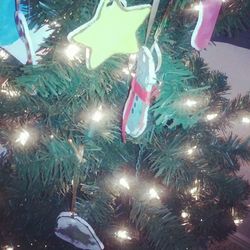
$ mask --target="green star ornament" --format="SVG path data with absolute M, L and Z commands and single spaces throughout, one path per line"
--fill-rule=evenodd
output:
M 135 53 L 139 51 L 139 49 L 136 37 L 136 31 L 144 21 L 150 12 L 152 6 L 147 4 L 130 7 L 124 7 L 119 0 L 109 1 L 111 0 L 101 0 L 98 6 L 94 17 L 88 22 L 79 27 L 68 34 L 68 39 L 69 41 L 78 43 L 86 47 L 86 63 L 88 69 L 94 69 L 104 62 L 108 58 L 115 54 L 121 53 L 124 54 Z

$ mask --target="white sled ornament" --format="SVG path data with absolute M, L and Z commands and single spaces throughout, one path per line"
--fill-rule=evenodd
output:
M 72 212 L 62 212 L 57 218 L 57 226 L 55 230 L 55 234 L 60 238 L 65 241 L 70 243 L 76 247 L 80 249 L 87 250 L 100 250 L 104 249 L 104 246 L 95 233 L 92 227 L 83 219 L 75 214 L 74 213 L 74 217 Z
M 154 50 L 156 51 L 158 58 L 158 65 L 156 70 L 155 65 L 153 57 L 151 51 L 147 47 L 143 46 L 139 51 L 138 56 L 136 74 L 132 79 L 131 86 L 128 98 L 125 105 L 123 113 L 122 130 L 122 137 L 124 142 L 126 142 L 126 133 L 135 138 L 140 136 L 144 131 L 147 125 L 148 116 L 148 112 L 151 102 L 152 97 L 157 96 L 156 92 L 159 91 L 157 87 L 156 71 L 160 68 L 161 60 L 161 55 L 158 46 L 154 45 Z

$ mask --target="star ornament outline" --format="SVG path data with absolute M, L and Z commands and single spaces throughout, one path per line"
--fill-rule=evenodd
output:
M 86 47 L 86 64 L 88 69 L 95 69 L 110 57 L 116 54 L 126 54 L 137 53 L 139 50 L 139 46 L 136 37 L 136 32 L 143 23 L 151 11 L 151 5 L 146 4 L 128 7 L 122 5 L 119 0 L 114 0 L 112 4 L 109 4 L 111 0 L 100 0 L 98 7 L 94 16 L 91 20 L 77 28 L 68 34 L 67 38 L 71 42 L 80 44 Z

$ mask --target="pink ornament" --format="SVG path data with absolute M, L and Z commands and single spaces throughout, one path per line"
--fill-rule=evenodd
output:
M 207 47 L 209 43 L 213 33 L 214 29 L 220 10 L 222 4 L 222 0 L 204 0 L 200 2 L 199 7 L 199 15 L 197 23 L 192 35 L 191 42 L 192 47 L 196 49 L 197 50 L 201 50 Z

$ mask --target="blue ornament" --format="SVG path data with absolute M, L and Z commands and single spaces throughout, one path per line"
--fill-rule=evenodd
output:
M 44 40 L 49 37 L 53 30 L 49 29 L 49 25 L 45 25 L 38 29 L 35 27 L 31 30 L 29 30 L 27 21 L 23 13 L 26 13 L 29 7 L 25 5 L 20 5 L 20 0 L 0 0 L 0 9 L 4 14 L 0 14 L 0 46 L 7 52 L 15 57 L 19 61 L 23 64 L 29 63 L 33 64 L 37 64 L 39 56 L 34 52 L 39 49 Z
M 12 44 L 14 42 L 19 39 L 19 35 L 16 24 L 15 17 L 17 9 L 16 8 L 16 4 L 15 0 L 1 0 L 0 4 L 0 8 L 1 12 L 0 15 L 0 46 Z

